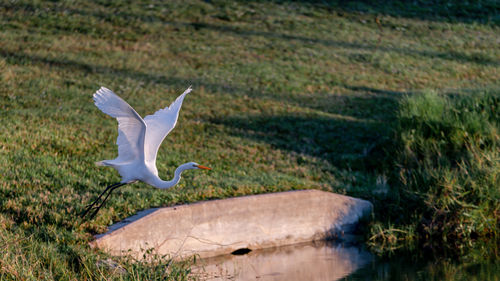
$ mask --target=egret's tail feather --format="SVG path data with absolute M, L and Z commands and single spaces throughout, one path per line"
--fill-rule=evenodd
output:
M 108 164 L 106 160 L 102 160 L 104 161 L 99 161 L 94 163 L 98 166 L 110 166 L 109 163 Z

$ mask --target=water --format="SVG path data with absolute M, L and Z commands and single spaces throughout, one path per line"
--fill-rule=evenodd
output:
M 199 260 L 193 270 L 195 276 L 202 280 L 305 280 L 407 280 L 485 280 L 500 281 L 500 261 L 496 260 L 457 263 L 448 259 L 417 255 L 401 255 L 388 258 L 381 258 L 371 253 L 359 245 L 319 242 L 315 242 L 254 251 L 241 255 L 231 255 Z

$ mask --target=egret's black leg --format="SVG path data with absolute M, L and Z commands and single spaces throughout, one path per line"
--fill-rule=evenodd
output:
M 112 192 L 117 188 L 123 185 L 125 185 L 125 183 L 120 183 L 120 184 L 113 186 L 109 191 L 107 195 L 101 203 L 95 210 L 90 217 L 91 220 L 97 213 L 104 204 Z
M 101 198 L 108 190 L 113 189 L 116 187 L 118 187 L 124 185 L 124 183 L 116 183 L 106 187 L 106 188 L 94 201 L 94 202 L 88 205 L 87 206 L 85 210 L 82 214 L 82 218 L 86 216 L 88 212 L 94 208 L 94 205 L 98 203 L 98 202 Z
M 82 215 L 82 217 L 85 217 L 86 215 L 94 206 L 107 191 L 115 186 L 121 184 L 119 183 L 115 183 L 105 188 L 105 189 L 91 204 L 87 205 L 86 209 L 85 210 Z

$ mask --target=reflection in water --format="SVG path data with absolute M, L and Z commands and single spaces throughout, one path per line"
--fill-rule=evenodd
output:
M 488 257 L 492 253 L 487 253 L 485 256 L 467 257 L 460 261 L 455 258 L 439 257 L 417 251 L 412 253 L 400 254 L 391 257 L 381 258 L 375 258 L 373 262 L 358 270 L 344 279 L 346 281 L 384 281 L 388 280 L 393 281 L 483 281 L 500 281 L 500 262 L 497 257 Z
M 320 242 L 314 242 L 253 251 L 243 255 L 229 255 L 199 260 L 193 270 L 194 276 L 201 280 L 311 280 L 380 281 L 384 280 L 397 281 L 401 280 L 408 281 L 457 281 L 500 281 L 500 260 L 498 256 L 497 245 L 486 246 L 476 251 L 468 251 L 465 256 L 461 256 L 459 262 L 456 258 L 438 257 L 431 253 L 420 251 L 405 254 L 401 253 L 391 257 L 377 257 L 359 246 Z
M 197 263 L 197 267 L 193 268 L 194 275 L 203 280 L 320 280 L 338 280 L 347 276 L 358 269 L 368 264 L 372 259 L 372 254 L 355 246 L 347 246 L 322 242 L 315 242 L 252 251 L 244 255 L 230 255 L 204 259 Z

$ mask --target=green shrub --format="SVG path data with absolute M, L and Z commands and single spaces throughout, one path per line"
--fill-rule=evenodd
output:
M 396 149 L 391 152 L 391 161 L 395 170 L 390 181 L 399 201 L 399 210 L 395 210 L 392 219 L 400 224 L 401 229 L 410 228 L 416 229 L 418 237 L 427 241 L 450 242 L 447 244 L 459 247 L 470 245 L 479 238 L 492 237 L 498 238 L 499 220 L 500 180 L 500 155 L 499 114 L 500 94 L 496 93 L 484 93 L 472 95 L 459 95 L 445 96 L 430 92 L 402 98 L 395 127 L 396 137 Z M 375 235 L 382 232 L 378 229 L 372 232 L 377 239 L 387 235 Z M 403 236 L 410 233 L 402 231 Z M 396 242 L 403 239 L 392 239 Z

